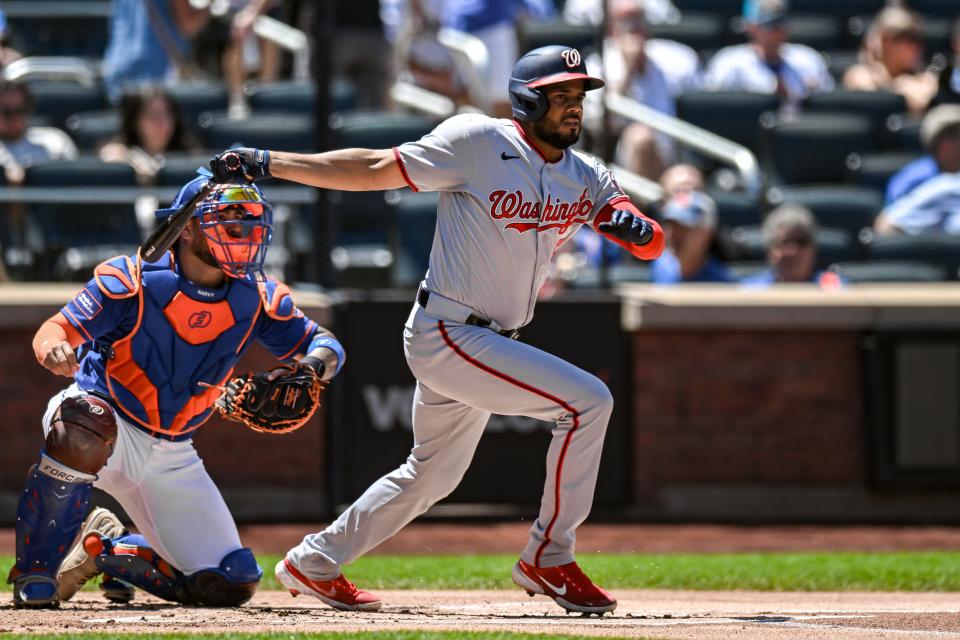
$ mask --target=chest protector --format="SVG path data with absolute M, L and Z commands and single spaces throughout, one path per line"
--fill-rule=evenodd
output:
M 98 287 L 110 299 L 136 298 L 136 319 L 131 331 L 111 344 L 110 357 L 105 359 L 104 380 L 109 394 L 125 418 L 149 430 L 170 436 L 182 436 L 196 429 L 210 416 L 213 405 L 253 337 L 261 312 L 280 320 L 293 317 L 295 311 L 288 287 L 274 280 L 259 283 L 230 278 L 224 287 L 213 290 L 195 286 L 177 273 L 172 254 L 168 254 L 153 265 L 126 257 L 114 258 L 98 266 L 95 275 Z

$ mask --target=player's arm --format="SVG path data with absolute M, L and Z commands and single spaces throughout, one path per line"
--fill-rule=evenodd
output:
M 238 148 L 219 154 L 212 159 L 210 164 L 215 180 L 222 183 L 263 178 L 270 176 L 320 188 L 348 191 L 370 191 L 394 189 L 407 186 L 398 158 L 392 149 L 381 150 L 352 148 L 313 154 L 305 154 L 244 148 Z M 232 154 L 237 156 L 241 162 L 229 162 L 225 159 Z
M 58 313 L 43 323 L 35 335 L 32 344 L 37 360 L 42 366 L 55 374 L 72 377 L 78 369 L 78 364 L 75 350 L 84 340 L 80 333 L 70 323 L 62 313 Z
M 599 213 L 594 222 L 594 228 L 604 236 L 623 247 L 635 257 L 645 260 L 651 260 L 661 256 L 665 246 L 664 234 L 659 224 L 646 216 L 627 198 L 620 198 L 606 205 Z
M 344 349 L 331 331 L 318 326 L 304 355 L 295 357 L 299 362 L 311 366 L 317 373 L 321 380 L 328 381 L 334 377 L 341 369 L 346 359 Z

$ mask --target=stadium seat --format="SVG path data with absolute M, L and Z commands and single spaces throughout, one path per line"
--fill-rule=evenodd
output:
M 30 213 L 42 232 L 44 240 L 44 276 L 70 279 L 89 277 L 90 271 L 104 253 L 134 252 L 141 238 L 133 203 L 122 204 L 77 201 L 68 203 L 39 203 L 30 205 Z M 25 174 L 24 186 L 49 188 L 52 192 L 57 188 L 98 187 L 132 187 L 136 185 L 136 177 L 132 168 L 125 163 L 105 163 L 93 158 L 81 158 L 74 161 L 54 161 L 28 167 Z M 69 248 L 112 247 L 108 249 L 93 249 L 67 254 Z
M 49 161 L 26 168 L 24 185 L 34 187 L 56 187 L 111 186 L 137 186 L 135 171 L 126 163 L 106 163 L 91 157 L 82 157 L 75 160 L 67 160 Z
M 946 18 L 948 19 L 960 17 L 960 11 L 955 0 L 910 0 L 909 4 L 910 8 L 919 13 L 926 18 L 933 17 Z
M 741 144 L 756 152 L 759 146 L 761 113 L 774 112 L 779 108 L 779 100 L 773 95 L 745 92 L 724 91 L 718 92 L 696 91 L 685 93 L 678 97 L 676 104 L 678 117 L 683 120 Z
M 881 194 L 885 193 L 890 178 L 906 164 L 920 157 L 920 153 L 912 152 L 883 152 L 877 153 L 851 154 L 847 160 L 848 180 L 860 186 L 872 189 Z
M 76 113 L 69 116 L 66 121 L 66 131 L 74 141 L 80 151 L 93 151 L 110 138 L 118 134 L 120 130 L 120 114 L 115 110 L 101 110 Z
M 35 101 L 35 115 L 40 116 L 51 126 L 64 128 L 68 116 L 75 113 L 105 109 L 107 103 L 101 86 L 86 86 L 78 83 L 66 81 L 37 81 L 27 82 Z
M 829 265 L 838 262 L 851 261 L 858 258 L 859 250 L 850 233 L 843 229 L 820 227 L 817 234 L 817 268 L 823 269 Z M 761 261 L 765 259 L 766 251 L 763 241 L 761 226 L 743 226 L 731 230 L 730 237 L 738 261 Z
M 719 49 L 728 43 L 728 22 L 722 17 L 713 13 L 701 13 L 689 11 L 683 11 L 681 20 L 676 24 L 665 23 L 650 25 L 650 37 L 672 40 L 687 45 L 697 51 L 708 49 Z
M 902 95 L 884 91 L 858 91 L 839 88 L 829 92 L 821 92 L 812 94 L 803 101 L 802 108 L 805 113 L 845 113 L 860 114 L 868 117 L 871 121 L 872 131 L 875 136 L 882 136 L 886 128 L 886 123 L 889 117 L 894 114 L 901 114 L 907 110 L 906 101 Z
M 228 107 L 227 93 L 224 85 L 219 82 L 189 82 L 175 84 L 165 88 L 176 101 L 190 130 L 195 133 L 199 131 L 199 122 L 201 114 L 208 112 L 216 112 L 225 111 Z
M 799 15 L 792 12 L 787 21 L 787 30 L 790 42 L 807 46 L 819 51 L 841 48 L 845 43 L 845 35 L 842 22 L 839 18 L 833 15 L 821 15 L 807 14 Z
M 856 48 L 846 48 L 845 49 L 829 50 L 820 52 L 825 59 L 830 73 L 838 86 L 841 85 L 843 77 L 848 69 L 858 62 L 859 54 Z
M 674 0 L 674 5 L 682 12 L 690 12 L 713 13 L 721 16 L 728 17 L 739 15 L 742 9 L 743 0 Z
M 851 283 L 892 282 L 935 282 L 948 280 L 946 270 L 943 266 L 919 262 L 895 260 L 842 262 L 831 265 L 829 269 Z
M 884 7 L 884 0 L 793 0 L 790 4 L 791 11 L 799 13 L 812 13 L 832 15 L 840 17 L 845 17 L 862 14 L 872 14 Z
M 920 130 L 921 122 L 918 118 L 897 116 L 893 116 L 887 120 L 887 127 L 893 141 L 893 148 L 900 151 L 907 152 L 922 152 L 923 150 L 919 134 Z
M 209 155 L 172 154 L 165 157 L 164 163 L 157 175 L 157 184 L 161 186 L 180 186 L 198 176 L 197 168 L 209 168 Z
M 612 285 L 626 283 L 648 283 L 652 281 L 652 273 L 649 263 L 632 261 L 608 266 L 606 276 L 608 284 Z M 602 286 L 603 273 L 599 267 L 595 266 L 580 267 L 570 274 L 574 279 L 567 281 L 571 289 L 577 289 L 596 290 Z
M 762 219 L 762 207 L 758 198 L 747 193 L 718 190 L 709 190 L 708 194 L 713 198 L 717 206 L 718 227 L 729 228 L 760 224 Z
M 390 148 L 408 141 L 416 140 L 431 131 L 438 121 L 419 115 L 395 112 L 375 111 L 354 111 L 332 115 L 330 123 L 335 139 L 335 148 L 350 148 L 354 147 L 378 149 Z
M 314 87 L 312 83 L 287 81 L 254 85 L 249 91 L 249 107 L 255 112 L 261 111 L 278 112 L 291 112 L 307 114 L 313 114 L 316 98 Z M 332 82 L 331 89 L 333 101 L 331 109 L 334 113 L 354 109 L 356 105 L 356 92 L 354 87 L 351 83 L 341 80 Z
M 771 181 L 776 184 L 842 183 L 845 172 L 845 162 L 848 155 L 854 152 L 872 151 L 877 147 L 869 118 L 863 115 L 818 113 L 814 114 L 801 114 L 793 118 L 778 118 L 766 127 L 762 162 L 766 165 Z
M 438 196 L 437 192 L 411 193 L 398 192 L 387 201 L 392 208 L 396 227 L 394 238 L 395 269 L 393 279 L 394 286 L 406 286 L 414 284 L 422 278 L 427 269 L 436 223 Z
M 861 229 L 871 227 L 882 206 L 882 196 L 875 190 L 863 187 L 840 185 L 783 187 L 771 189 L 768 198 L 773 206 L 783 203 L 793 203 L 803 205 L 809 209 L 820 226 L 843 229 L 850 233 L 853 238 L 857 237 Z
M 518 25 L 518 31 L 519 51 L 524 52 L 544 46 L 560 43 L 576 48 L 583 52 L 595 49 L 600 39 L 599 28 L 588 25 L 573 25 L 558 19 L 545 21 L 541 20 L 519 20 Z
M 245 146 L 297 152 L 309 152 L 315 149 L 315 139 L 314 120 L 311 115 L 290 113 L 265 113 L 253 114 L 242 120 L 232 120 L 223 112 L 203 113 L 200 124 L 203 137 L 208 148 L 220 150 L 238 146 Z
M 946 234 L 910 235 L 878 236 L 866 245 L 866 253 L 870 260 L 904 260 L 931 264 L 943 267 L 949 280 L 957 280 L 960 269 L 960 237 Z
M 77 56 L 102 59 L 108 38 L 108 19 L 106 15 L 96 15 L 99 11 L 98 5 L 109 11 L 110 4 L 79 2 L 17 2 L 4 4 L 10 29 L 17 49 L 27 56 L 40 55 Z M 86 12 L 81 8 L 77 12 L 65 11 L 70 3 L 82 7 L 87 4 Z

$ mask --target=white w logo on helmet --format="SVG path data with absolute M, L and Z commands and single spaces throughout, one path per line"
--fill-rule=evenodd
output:
M 579 51 L 575 49 L 565 49 L 560 54 L 568 68 L 576 68 L 580 66 L 581 62 L 581 55 Z

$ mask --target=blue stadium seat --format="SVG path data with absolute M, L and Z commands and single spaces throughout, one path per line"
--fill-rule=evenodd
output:
M 944 234 L 913 235 L 877 236 L 865 246 L 867 255 L 871 261 L 878 260 L 903 260 L 926 263 L 943 267 L 949 280 L 956 280 L 960 271 L 960 237 Z
M 412 193 L 399 194 L 387 202 L 392 206 L 396 229 L 394 240 L 395 269 L 393 281 L 395 286 L 407 286 L 415 283 L 422 278 L 427 269 L 435 229 L 438 198 L 437 192 Z
M 709 49 L 717 49 L 729 43 L 729 26 L 727 20 L 720 16 L 713 13 L 701 13 L 689 11 L 683 11 L 681 20 L 676 24 L 667 23 L 650 25 L 650 37 L 666 39 L 676 41 L 686 45 L 697 51 Z
M 877 153 L 851 154 L 846 161 L 849 181 L 860 186 L 872 189 L 881 194 L 885 193 L 890 178 L 906 164 L 920 157 L 918 152 L 883 152 Z
M 518 25 L 519 52 L 524 52 L 544 46 L 560 43 L 579 49 L 582 53 L 596 48 L 600 40 L 599 28 L 588 25 L 572 25 L 558 19 L 554 20 L 519 20 Z
M 255 113 L 242 120 L 234 120 L 229 118 L 226 113 L 214 113 L 208 112 L 203 114 L 200 123 L 202 135 L 208 148 L 221 150 L 237 146 L 245 146 L 295 152 L 312 152 L 315 148 L 315 136 L 314 121 L 312 115 L 291 113 Z
M 35 114 L 42 117 L 49 125 L 64 128 L 68 116 L 75 113 L 105 109 L 107 105 L 103 89 L 99 85 L 87 86 L 78 83 L 66 81 L 58 81 L 39 80 L 27 82 L 35 101 Z
M 192 132 L 199 132 L 199 123 L 201 114 L 208 112 L 216 112 L 225 111 L 228 107 L 227 92 L 224 84 L 220 82 L 185 82 L 165 87 L 166 91 L 172 96 L 179 106 L 186 122 Z
M 678 97 L 676 105 L 678 118 L 746 146 L 756 153 L 759 147 L 761 115 L 770 112 L 775 112 L 779 107 L 779 100 L 773 95 L 748 92 L 732 91 L 712 92 L 706 91 L 687 92 Z
M 792 0 L 790 7 L 792 12 L 803 13 L 813 13 L 833 15 L 839 17 L 846 17 L 857 15 L 875 13 L 884 7 L 884 0 Z
M 920 119 L 909 116 L 893 116 L 888 119 L 887 126 L 891 138 L 893 142 L 893 149 L 905 152 L 915 152 L 919 153 L 923 151 L 919 133 L 921 124 Z
M 313 83 L 285 81 L 272 83 L 258 84 L 249 89 L 249 106 L 255 112 L 259 111 L 282 112 L 288 111 L 298 113 L 313 114 L 316 100 L 316 93 Z M 351 83 L 341 80 L 336 80 L 331 84 L 332 101 L 331 112 L 341 112 L 356 108 L 356 89 Z
M 210 155 L 170 154 L 165 157 L 164 163 L 157 175 L 157 184 L 161 186 L 169 186 L 174 187 L 181 186 L 196 177 L 198 168 L 208 168 Z M 258 180 L 258 185 L 262 183 Z
M 855 239 L 862 229 L 872 227 L 874 220 L 882 208 L 882 195 L 875 190 L 863 187 L 840 185 L 820 185 L 818 186 L 783 187 L 772 189 L 768 197 L 773 205 L 789 203 L 799 204 L 809 209 L 820 226 L 847 230 Z
M 363 148 L 380 149 L 389 148 L 410 141 L 416 140 L 431 131 L 437 124 L 436 120 L 420 115 L 380 111 L 354 111 L 332 115 L 330 123 L 335 139 L 334 148 Z
M 801 114 L 794 118 L 778 118 L 767 127 L 764 153 L 762 159 L 774 184 L 840 183 L 844 179 L 846 158 L 853 152 L 875 151 L 877 145 L 870 119 L 864 115 L 816 113 L 812 114 Z
M 948 280 L 945 267 L 927 263 L 902 260 L 873 260 L 835 263 L 828 268 L 851 283 L 894 282 L 935 282 Z
M 762 219 L 762 205 L 758 198 L 747 193 L 718 190 L 709 190 L 708 194 L 713 198 L 717 206 L 718 227 L 729 228 L 760 224 Z
M 692 12 L 713 13 L 727 18 L 740 14 L 742 9 L 743 0 L 674 0 L 674 5 L 682 12 Z
M 857 91 L 838 88 L 829 92 L 821 92 L 812 94 L 803 101 L 802 108 L 805 113 L 840 113 L 864 115 L 870 119 L 874 136 L 881 136 L 886 130 L 886 122 L 891 115 L 904 113 L 907 109 L 906 101 L 902 95 L 884 91 Z
M 74 141 L 80 151 L 93 151 L 110 138 L 118 134 L 120 129 L 120 115 L 118 110 L 109 110 L 89 111 L 71 114 L 67 119 L 65 127 L 66 131 Z

